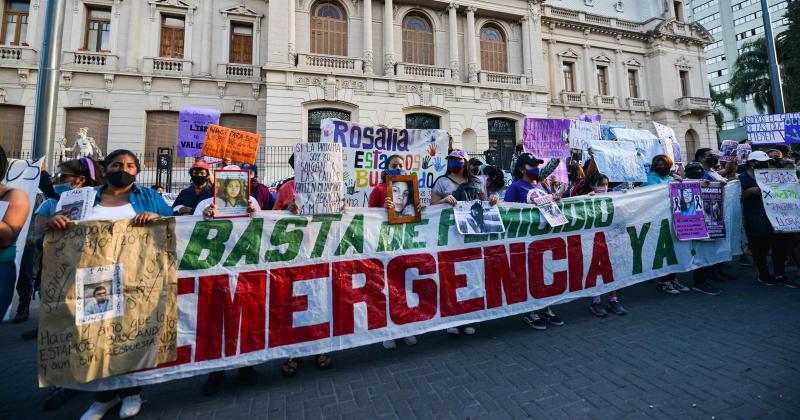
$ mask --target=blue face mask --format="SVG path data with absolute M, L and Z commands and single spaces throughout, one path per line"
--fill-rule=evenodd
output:
M 534 168 L 532 169 L 528 169 L 526 170 L 526 174 L 529 176 L 538 178 L 538 177 L 540 173 L 540 169 L 538 168 Z
M 464 163 L 460 161 L 456 160 L 449 160 L 448 163 L 448 169 L 452 172 L 459 172 L 463 169 L 464 165 Z
M 405 170 L 401 169 L 388 169 L 386 173 L 391 176 L 400 175 L 406 175 L 407 173 Z
M 69 191 L 72 189 L 70 184 L 68 183 L 63 183 L 61 184 L 57 184 L 53 185 L 53 188 L 56 194 L 60 195 L 64 192 Z

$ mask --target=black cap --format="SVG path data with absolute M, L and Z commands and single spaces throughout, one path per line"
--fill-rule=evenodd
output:
M 528 165 L 533 166 L 537 166 L 545 163 L 544 161 L 536 158 L 530 153 L 522 153 L 517 159 L 517 165 L 520 166 Z

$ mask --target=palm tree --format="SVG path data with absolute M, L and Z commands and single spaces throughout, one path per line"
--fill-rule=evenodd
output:
M 754 106 L 759 113 L 774 113 L 769 74 L 769 62 L 765 38 L 763 37 L 744 44 L 742 48 L 743 51 L 738 57 L 735 63 L 732 76 L 730 80 L 730 98 L 747 102 L 749 96 L 752 96 Z
M 723 110 L 728 112 L 734 119 L 738 119 L 738 110 L 730 100 L 732 95 L 727 91 L 717 91 L 710 85 L 710 97 L 712 108 L 714 109 L 713 114 L 718 130 L 721 130 L 724 120 Z

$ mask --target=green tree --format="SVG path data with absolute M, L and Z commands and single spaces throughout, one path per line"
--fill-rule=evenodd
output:
M 728 111 L 734 119 L 738 119 L 738 110 L 730 100 L 731 96 L 729 92 L 724 90 L 718 92 L 710 85 L 710 97 L 712 108 L 714 109 L 713 114 L 718 130 L 721 130 L 724 120 L 723 110 Z
M 742 48 L 743 52 L 737 57 L 730 80 L 730 98 L 747 102 L 748 96 L 752 96 L 754 106 L 759 113 L 774 113 L 769 74 L 769 62 L 766 45 L 766 41 L 764 37 L 745 43 Z
M 787 29 L 776 37 L 776 47 L 781 54 L 782 77 L 784 97 L 784 104 L 787 112 L 800 112 L 800 55 L 796 53 L 790 55 L 789 51 L 800 52 L 800 0 L 793 0 L 789 2 L 786 12 L 784 16 L 789 22 Z

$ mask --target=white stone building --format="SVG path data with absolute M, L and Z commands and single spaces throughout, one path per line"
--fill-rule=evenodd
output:
M 687 150 L 716 143 L 715 128 L 711 118 L 703 47 L 712 40 L 700 26 L 683 21 L 683 2 L 658 0 L 497 0 L 493 1 L 373 0 L 67 0 L 56 136 L 72 138 L 79 127 L 87 126 L 103 150 L 123 148 L 151 154 L 162 146 L 174 147 L 179 109 L 186 106 L 216 108 L 222 112 L 222 124 L 261 133 L 267 146 L 315 140 L 319 119 L 332 115 L 372 125 L 400 127 L 438 127 L 449 131 L 468 152 L 496 148 L 504 163 L 522 135 L 523 117 L 572 117 L 582 114 L 601 114 L 604 122 L 649 128 L 653 120 L 672 126 Z M 3 21 L 0 51 L 0 144 L 11 152 L 31 149 L 35 88 L 45 2 L 41 0 L 0 0 Z

